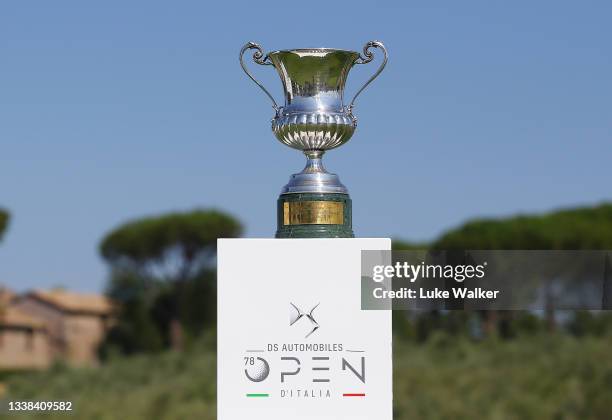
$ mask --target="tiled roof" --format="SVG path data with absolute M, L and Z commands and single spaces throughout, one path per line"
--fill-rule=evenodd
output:
M 97 294 L 85 294 L 56 289 L 48 291 L 44 290 L 35 290 L 30 292 L 25 296 L 31 296 L 61 309 L 67 311 L 92 313 L 102 315 L 110 314 L 113 310 L 113 304 L 111 300 L 105 296 Z
M 18 309 L 10 306 L 0 307 L 0 326 L 26 327 L 37 328 L 44 328 L 45 324 L 44 321 L 25 313 Z
M 15 296 L 15 295 L 16 294 L 6 287 L 0 286 L 0 307 L 4 306 L 9 304 Z

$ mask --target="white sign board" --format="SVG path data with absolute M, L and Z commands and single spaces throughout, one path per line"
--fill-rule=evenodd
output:
M 218 420 L 301 420 L 305 419 L 330 420 L 392 420 L 392 348 L 391 311 L 361 311 L 361 250 L 390 250 L 390 239 L 219 239 L 218 247 Z

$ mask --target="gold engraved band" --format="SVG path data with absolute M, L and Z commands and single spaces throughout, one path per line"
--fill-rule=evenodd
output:
M 322 224 L 328 225 L 331 224 L 344 224 L 344 203 L 333 201 L 296 201 L 292 202 L 284 202 L 284 216 L 283 225 Z

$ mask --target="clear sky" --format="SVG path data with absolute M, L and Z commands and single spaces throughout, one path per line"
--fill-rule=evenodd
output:
M 68 1 L 4 2 L 0 5 L 0 206 L 10 209 L 14 219 L 0 247 L 0 282 L 20 290 L 61 285 L 85 292 L 103 289 L 108 274 L 96 251 L 100 239 L 110 229 L 130 219 L 175 210 L 215 207 L 231 212 L 245 223 L 249 237 L 271 237 L 275 229 L 275 201 L 282 185 L 304 165 L 301 154 L 278 143 L 270 131 L 271 108 L 265 95 L 243 75 L 237 60 L 239 48 L 250 39 L 261 43 L 266 50 L 321 46 L 359 50 L 370 38 L 384 41 L 391 57 L 386 71 L 360 97 L 355 111 L 360 120 L 357 132 L 348 144 L 326 155 L 327 168 L 339 174 L 353 196 L 354 227 L 358 236 L 387 236 L 426 241 L 472 217 L 546 211 L 561 207 L 593 204 L 612 199 L 612 2 L 603 1 L 315 1 L 299 2 L 107 1 L 99 2 Z M 375 68 L 373 64 L 355 68 L 349 78 L 347 91 L 352 94 Z M 281 99 L 280 81 L 270 66 L 253 70 Z

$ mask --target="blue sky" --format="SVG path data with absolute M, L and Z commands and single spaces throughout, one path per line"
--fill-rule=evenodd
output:
M 20 290 L 61 285 L 85 292 L 103 289 L 108 274 L 96 251 L 99 240 L 110 229 L 127 220 L 168 211 L 212 207 L 224 209 L 243 220 L 251 237 L 270 237 L 275 229 L 275 202 L 281 186 L 304 165 L 302 155 L 276 142 L 268 125 L 273 113 L 266 97 L 242 73 L 237 58 L 240 47 L 250 39 L 261 43 L 266 50 L 321 46 L 358 50 L 370 38 L 384 41 L 391 57 L 386 71 L 360 96 L 355 112 L 359 119 L 358 131 L 347 145 L 326 155 L 327 168 L 338 173 L 351 192 L 357 236 L 389 236 L 424 241 L 475 216 L 502 216 L 612 200 L 612 24 L 612 3 L 603 1 L 556 1 L 254 2 L 57 1 L 53 2 L 3 2 L 0 6 L 0 205 L 11 210 L 14 220 L 0 248 L 0 282 Z M 355 68 L 349 78 L 347 91 L 352 94 L 375 68 L 371 65 Z M 280 80 L 269 66 L 253 70 L 281 99 Z

